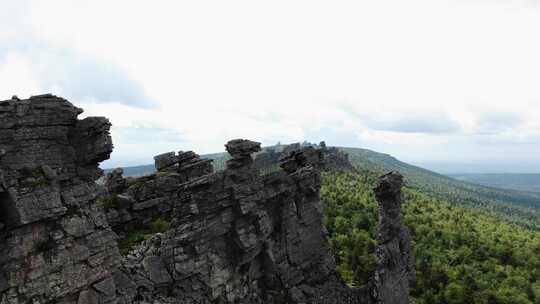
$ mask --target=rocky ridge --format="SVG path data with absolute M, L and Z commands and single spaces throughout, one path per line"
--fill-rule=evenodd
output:
M 241 139 L 228 142 L 225 149 L 231 156 L 224 171 L 214 172 L 210 160 L 201 159 L 195 152 L 171 152 L 154 157 L 157 173 L 136 179 L 123 179 L 121 169 L 107 175 L 104 189 L 99 189 L 94 180 L 100 176 L 99 162 L 109 157 L 113 147 L 109 133 L 110 123 L 104 118 L 76 119 L 82 111 L 63 99 L 50 95 L 43 95 L 24 100 L 14 99 L 0 102 L 0 259 L 0 303 L 242 303 L 407 303 L 408 286 L 414 277 L 410 262 L 408 234 L 400 219 L 401 189 L 399 175 L 394 173 L 383 178 L 375 191 L 380 203 L 379 266 L 372 282 L 364 289 L 350 289 L 336 272 L 334 260 L 327 245 L 319 193 L 321 178 L 319 170 L 325 166 L 324 146 L 292 149 L 280 157 L 278 169 L 262 176 L 252 155 L 261 150 L 259 143 Z M 119 250 L 134 231 L 150 229 L 157 220 L 167 223 L 167 228 L 120 255 Z
M 265 148 L 261 153 L 257 153 L 254 159 L 255 167 L 264 173 L 273 171 L 278 167 L 281 160 L 288 157 L 292 154 L 302 152 L 315 167 L 320 170 L 326 171 L 357 172 L 356 168 L 350 163 L 348 154 L 341 151 L 335 147 L 327 147 L 326 143 L 322 140 L 318 145 L 305 142 L 304 144 L 296 143 Z M 313 161 L 318 157 L 325 160 L 317 164 Z

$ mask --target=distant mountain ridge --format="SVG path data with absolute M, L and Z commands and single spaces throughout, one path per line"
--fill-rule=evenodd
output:
M 486 199 L 505 202 L 510 201 L 520 204 L 527 207 L 540 208 L 540 193 L 490 187 L 460 180 L 419 167 L 402 162 L 390 155 L 359 148 L 340 148 L 345 152 L 349 153 L 351 161 L 354 164 L 362 168 L 381 173 L 388 171 L 396 170 L 401 172 L 405 176 L 409 186 L 435 194 L 440 194 L 445 192 L 445 188 L 451 187 L 454 190 L 464 191 L 464 195 L 458 195 L 459 198 L 468 199 Z
M 481 185 L 498 188 L 530 192 L 536 192 L 540 193 L 540 174 L 505 173 L 463 173 L 459 174 L 447 174 L 453 178 Z
M 441 199 L 466 207 L 479 208 L 494 213 L 498 217 L 534 230 L 540 230 L 540 193 L 494 188 L 459 180 L 402 162 L 390 155 L 359 148 L 340 148 L 347 153 L 352 163 L 359 168 L 380 173 L 396 170 L 401 172 L 405 177 L 407 186 Z

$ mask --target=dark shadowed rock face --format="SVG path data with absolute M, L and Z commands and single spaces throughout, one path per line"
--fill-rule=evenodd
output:
M 312 154 L 294 153 L 281 164 L 289 169 L 263 176 L 254 168 L 251 154 L 260 150 L 260 143 L 244 140 L 232 140 L 226 146 L 232 157 L 224 171 L 205 175 L 193 176 L 178 186 L 178 196 L 174 201 L 171 229 L 144 243 L 125 258 L 117 274 L 117 289 L 127 303 L 159 300 L 180 303 L 368 303 L 370 299 L 366 291 L 349 289 L 343 282 L 335 269 L 335 263 L 327 245 L 322 222 L 322 210 L 319 199 L 320 175 L 318 170 L 304 160 Z M 144 262 L 152 259 L 152 267 Z M 183 170 L 183 165 L 179 164 L 177 170 Z
M 339 171 L 346 172 L 357 172 L 357 169 L 353 166 L 349 160 L 349 155 L 335 147 L 327 147 L 325 142 L 323 140 L 319 145 L 320 149 L 325 157 L 325 165 L 324 169 L 329 170 Z
M 82 111 L 63 99 L 50 95 L 43 95 L 24 100 L 9 100 L 0 102 L 0 150 L 4 151 L 0 159 L 0 220 L 5 226 L 0 232 L 0 303 L 75 303 L 80 297 L 105 303 L 108 296 L 99 291 L 97 287 L 112 279 L 112 273 L 119 263 L 120 259 L 116 243 L 116 236 L 110 229 L 103 212 L 96 204 L 97 189 L 94 179 L 102 173 L 97 164 L 108 157 L 113 148 L 109 132 L 110 123 L 104 118 L 87 118 L 79 121 L 77 117 Z
M 377 238 L 378 244 L 376 251 L 376 256 L 378 261 L 378 265 L 374 280 L 377 297 L 381 303 L 402 304 L 408 303 L 408 294 L 409 286 L 414 283 L 415 279 L 414 260 L 411 251 L 409 232 L 403 223 L 401 211 L 402 197 L 401 189 L 403 184 L 403 176 L 396 172 L 391 172 L 381 177 L 378 183 L 374 189 L 375 196 L 379 204 L 379 225 Z
M 251 155 L 261 150 L 259 143 L 241 139 L 229 141 L 225 148 L 232 156 L 223 172 L 213 172 L 211 161 L 202 159 L 194 152 L 171 152 L 155 156 L 156 174 L 134 179 L 124 179 L 120 169 L 106 175 L 103 189 L 98 189 L 94 181 L 100 174 L 98 163 L 109 156 L 112 146 L 108 131 L 111 124 L 104 118 L 76 119 L 82 111 L 61 98 L 45 95 L 28 100 L 11 100 L 0 102 L 0 275 L 0 303 L 70 303 L 89 304 L 112 303 L 345 303 L 406 303 L 411 272 L 408 237 L 400 217 L 400 179 L 393 175 L 385 176 L 375 191 L 380 202 L 379 265 L 374 281 L 362 290 L 348 288 L 335 269 L 335 263 L 327 244 L 319 195 L 321 182 L 320 169 L 324 168 L 326 148 L 302 147 L 288 151 L 279 163 L 280 168 L 262 176 Z M 155 218 L 170 221 L 170 229 L 145 241 L 122 257 L 119 253 L 117 235 L 123 238 L 133 230 L 148 226 Z
M 116 169 L 106 175 L 104 185 L 106 192 L 101 199 L 107 202 L 105 212 L 109 223 L 119 236 L 124 237 L 129 231 L 144 229 L 150 229 L 153 221 L 159 219 L 170 221 L 175 203 L 179 198 L 180 185 L 191 179 L 213 173 L 212 160 L 201 159 L 199 155 L 191 151 L 185 152 L 181 151 L 177 153 L 173 152 L 161 154 L 155 157 L 156 173 L 138 178 L 123 179 L 122 174 L 122 169 Z
M 256 155 L 254 162 L 256 168 L 263 172 L 270 171 L 284 160 L 290 160 L 284 166 L 285 170 L 290 167 L 292 169 L 299 165 L 304 166 L 311 165 L 320 170 L 326 171 L 357 172 L 356 168 L 350 163 L 348 154 L 341 151 L 335 147 L 327 147 L 324 141 L 318 145 L 312 144 L 302 145 L 298 143 L 282 146 L 279 149 L 275 148 L 268 148 L 264 151 Z

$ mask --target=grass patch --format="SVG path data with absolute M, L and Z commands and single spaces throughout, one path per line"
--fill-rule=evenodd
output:
M 50 183 L 48 179 L 46 177 L 42 169 L 43 168 L 38 167 L 33 169 L 25 168 L 21 170 L 22 176 L 19 180 L 19 185 L 26 188 L 33 188 L 41 186 L 49 185 Z
M 154 233 L 163 233 L 168 230 L 169 230 L 170 226 L 170 223 L 167 221 L 161 218 L 156 218 L 151 224 L 151 231 Z
M 128 234 L 125 239 L 124 239 L 119 242 L 119 249 L 121 254 L 123 255 L 127 255 L 133 248 L 141 243 L 145 240 L 149 239 L 153 234 L 144 232 L 146 231 L 133 231 Z
M 102 205 L 104 207 L 105 211 L 112 209 L 117 209 L 119 206 L 119 201 L 117 195 L 110 195 L 112 196 L 107 196 L 101 197 L 97 199 L 98 204 Z
M 144 229 L 136 230 L 129 232 L 125 238 L 119 242 L 119 249 L 121 254 L 125 256 L 131 251 L 138 245 L 144 241 L 150 239 L 154 235 L 158 233 L 163 233 L 170 229 L 170 224 L 166 219 L 158 218 L 151 222 L 149 229 Z

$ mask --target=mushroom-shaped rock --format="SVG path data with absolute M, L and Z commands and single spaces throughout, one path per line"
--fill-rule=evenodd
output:
M 253 153 L 261 151 L 261 145 L 259 142 L 255 142 L 250 140 L 242 139 L 236 139 L 228 142 L 225 146 L 227 151 L 234 159 L 238 159 L 248 157 Z
M 397 201 L 397 195 L 401 194 L 401 188 L 403 184 L 403 177 L 400 173 L 396 172 L 391 172 L 382 176 L 381 176 L 377 184 L 374 189 L 373 189 L 378 201 L 385 201 L 390 198 L 396 198 L 393 202 Z
M 250 140 L 242 139 L 236 139 L 228 142 L 225 146 L 227 151 L 233 158 L 227 161 L 227 168 L 246 168 L 250 167 L 253 162 L 251 155 L 253 153 L 261 151 L 261 144 Z

